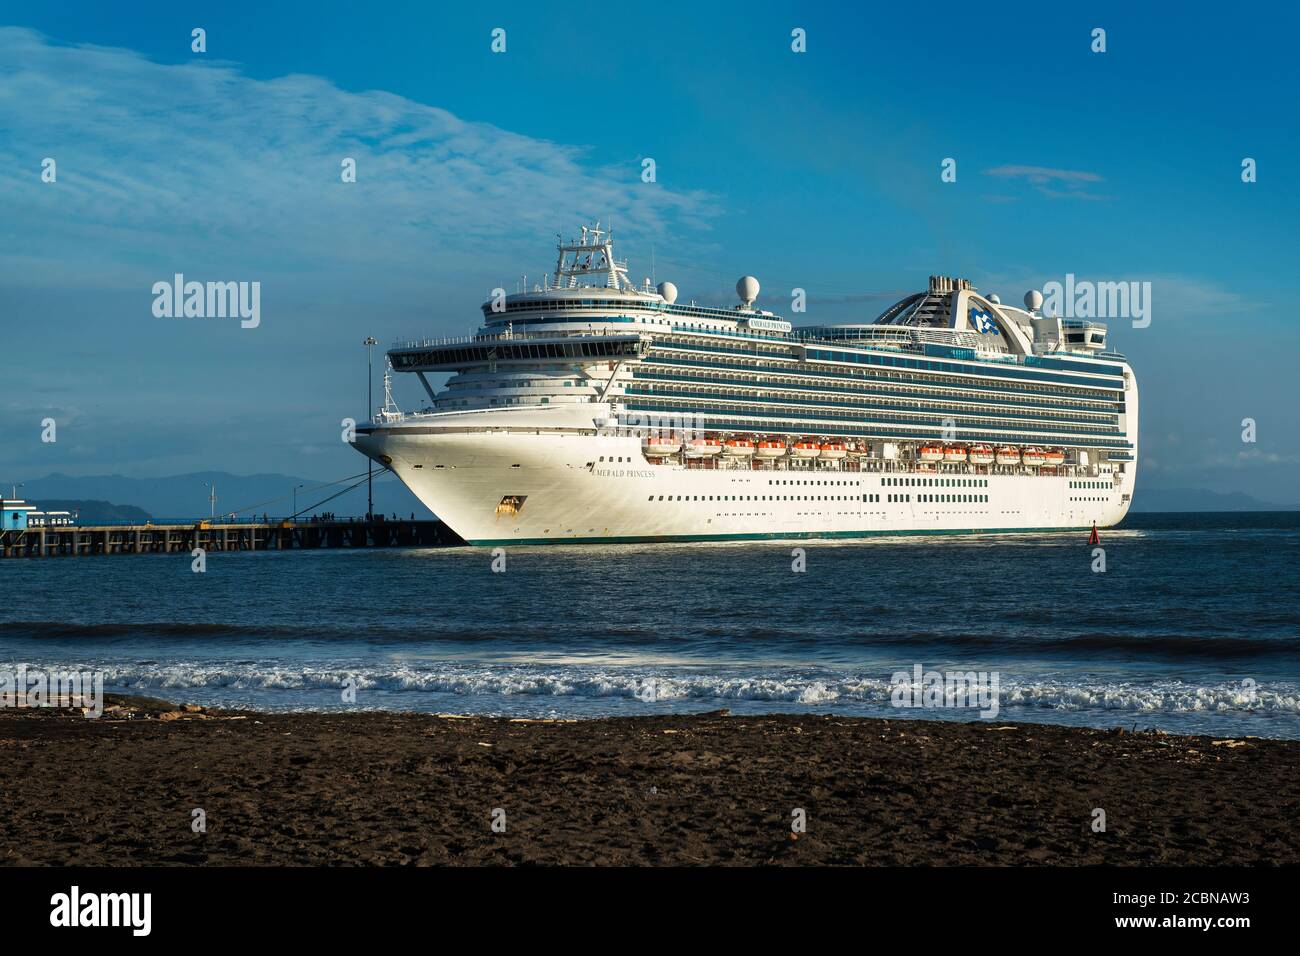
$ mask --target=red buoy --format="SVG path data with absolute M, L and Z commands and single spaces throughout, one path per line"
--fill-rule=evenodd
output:
M 1091 547 L 1099 544 L 1099 536 L 1095 520 L 1094 522 L 1088 543 Z

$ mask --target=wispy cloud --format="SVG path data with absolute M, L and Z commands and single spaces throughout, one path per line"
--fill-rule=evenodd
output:
M 1046 167 L 1008 165 L 993 168 L 986 171 L 987 175 L 1026 180 L 1037 185 L 1043 185 L 1054 181 L 1065 182 L 1103 182 L 1103 177 L 1094 172 L 1050 168 Z
M 1054 198 L 1068 198 L 1088 200 L 1100 200 L 1108 197 L 1089 191 L 1088 186 L 1105 181 L 1103 176 L 1095 172 L 1026 165 L 1005 165 L 985 170 L 985 175 L 1001 179 L 1028 183 L 1042 194 Z M 1000 197 L 1001 201 L 1006 201 L 1007 197 Z
M 325 451 L 321 468 L 350 469 L 356 454 L 339 442 L 339 419 L 357 410 L 365 380 L 361 337 L 469 331 L 490 288 L 549 265 L 551 236 L 593 218 L 609 219 L 641 245 L 704 231 L 717 211 L 714 198 L 701 192 L 643 183 L 635 156 L 610 165 L 584 144 L 562 144 L 459 118 L 445 109 L 381 91 L 349 92 L 318 76 L 249 77 L 238 65 L 206 60 L 163 65 L 126 49 L 60 44 L 33 30 L 0 27 L 0 317 L 32 359 L 12 369 L 0 409 L 0 432 L 14 438 L 0 453 L 0 471 L 42 473 L 51 469 L 161 471 L 212 465 L 213 451 L 292 470 L 301 463 L 302 441 Z M 260 280 L 264 321 L 254 333 L 225 322 L 160 320 L 151 313 L 152 284 L 179 271 L 192 280 Z M 59 442 L 41 443 L 39 422 L 48 415 L 59 421 Z M 343 158 L 356 159 L 357 183 L 341 182 Z M 57 183 L 42 183 L 42 160 L 57 162 Z
M 126 49 L 60 45 L 27 28 L 0 28 L 0 205 L 0 255 L 8 281 L 88 288 L 139 288 L 140 275 L 165 275 L 173 262 L 190 262 L 194 270 L 250 261 L 289 272 L 375 269 L 426 277 L 435 257 L 473 261 L 493 247 L 504 260 L 525 251 L 510 244 L 529 238 L 525 261 L 535 261 L 545 238 L 585 217 L 615 217 L 618 225 L 654 239 L 674 226 L 701 224 L 712 203 L 707 195 L 640 182 L 640 165 L 594 166 L 586 149 L 524 136 L 385 92 L 346 92 L 319 76 L 291 75 L 269 80 L 249 78 L 235 65 L 218 62 L 159 64 Z M 41 162 L 47 156 L 57 160 L 57 185 L 40 182 Z M 341 160 L 356 159 L 357 183 L 340 182 Z

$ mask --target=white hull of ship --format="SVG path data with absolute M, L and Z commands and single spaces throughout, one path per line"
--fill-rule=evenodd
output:
M 1108 487 L 1074 488 L 1070 484 L 1084 479 L 1064 476 L 853 471 L 833 469 L 704 468 L 647 462 L 639 437 L 541 428 L 484 430 L 433 424 L 443 416 L 429 416 L 423 425 L 407 422 L 357 436 L 359 449 L 385 462 L 426 507 L 471 545 L 682 540 L 845 538 L 898 534 L 1003 533 L 1101 528 L 1116 525 L 1128 511 L 1136 462 L 1127 462 L 1120 484 L 1090 479 Z M 946 487 L 886 484 L 930 477 L 985 481 L 982 487 Z M 987 500 L 926 501 L 922 498 L 943 495 Z

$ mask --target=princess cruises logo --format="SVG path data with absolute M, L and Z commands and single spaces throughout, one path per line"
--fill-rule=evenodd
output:
M 992 315 L 987 311 L 977 306 L 972 305 L 969 311 L 969 315 L 971 324 L 976 331 L 982 334 L 993 333 L 997 332 L 997 327 Z

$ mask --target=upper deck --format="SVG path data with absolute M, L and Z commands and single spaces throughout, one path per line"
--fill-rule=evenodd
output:
M 736 284 L 740 302 L 730 308 L 677 302 L 677 289 L 670 281 L 654 285 L 648 276 L 639 286 L 629 281 L 626 262 L 614 257 L 612 235 L 597 225 L 583 228 L 578 237 L 558 242 L 556 269 L 540 283 L 508 295 L 499 288 L 482 304 L 483 324 L 476 335 L 457 339 L 397 342 L 389 354 L 395 370 L 448 373 L 486 362 L 623 358 L 644 354 L 652 341 L 666 337 L 709 336 L 738 342 L 777 343 L 794 347 L 825 345 L 853 356 L 881 351 L 933 355 L 950 348 L 949 357 L 985 362 L 1050 366 L 1027 359 L 1070 355 L 1079 371 L 1091 366 L 1092 356 L 1104 360 L 1096 367 L 1103 372 L 1123 355 L 1106 349 L 1104 324 L 1067 322 L 1042 312 L 1042 296 L 1028 292 L 1025 309 L 1004 305 L 996 295 L 983 296 L 966 280 L 931 275 L 927 290 L 904 297 L 869 322 L 795 327 L 780 315 L 754 306 L 761 287 L 753 277 L 744 277 Z
M 609 408 L 615 416 L 624 412 L 693 417 L 730 432 L 859 435 L 899 441 L 930 440 L 954 427 L 962 439 L 1127 450 L 1132 373 L 1122 355 L 1103 350 L 1104 326 L 1081 328 L 1043 313 L 1041 295 L 1027 294 L 1025 309 L 1007 306 L 963 280 L 931 275 L 927 290 L 904 297 L 871 321 L 795 328 L 779 315 L 755 307 L 760 285 L 750 276 L 736 283 L 740 304 L 726 308 L 679 303 L 672 283 L 632 285 L 606 234 L 596 228 L 560 245 L 556 271 L 539 285 L 508 295 L 498 288 L 483 306 L 484 323 L 475 336 L 399 342 L 388 352 L 393 369 L 418 374 L 438 414 L 527 407 Z M 436 391 L 425 373 L 451 374 L 444 390 Z

